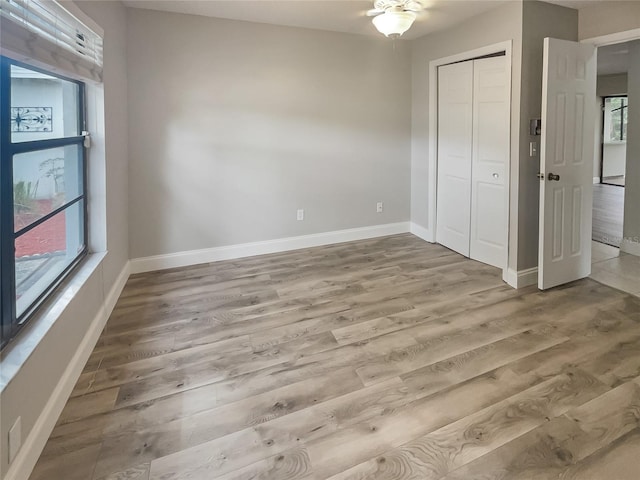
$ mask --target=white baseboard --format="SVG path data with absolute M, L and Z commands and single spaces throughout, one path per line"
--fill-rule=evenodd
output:
M 509 285 L 517 289 L 537 284 L 538 278 L 538 268 L 533 266 L 533 268 L 517 271 L 508 268 L 505 280 Z
M 5 476 L 5 480 L 28 480 L 65 405 L 115 305 L 129 276 L 131 263 L 127 262 L 104 300 L 70 362 L 20 449 Z
M 622 252 L 637 256 L 640 256 L 640 241 L 632 241 L 631 239 L 623 238 L 622 243 L 621 241 L 620 249 Z
M 409 221 L 396 223 L 349 229 L 287 238 L 195 250 L 131 259 L 131 273 L 140 273 L 159 270 L 240 258 L 258 255 L 274 253 L 371 238 L 409 232 Z
M 410 233 L 426 241 L 431 243 L 435 243 L 435 239 L 433 235 L 430 230 L 415 223 L 411 221 L 410 226 Z
M 110 290 L 106 296 L 103 304 L 106 316 L 105 321 L 104 319 L 105 324 L 112 312 L 126 284 L 131 272 L 131 268 L 130 261 L 127 261 Z M 104 328 L 103 324 L 102 328 Z M 102 329 L 100 331 L 101 334 Z
M 600 177 L 593 177 L 593 184 L 599 184 L 600 182 Z

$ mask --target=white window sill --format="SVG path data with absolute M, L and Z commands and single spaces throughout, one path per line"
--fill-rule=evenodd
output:
M 0 358 L 0 393 L 9 383 L 15 377 L 53 325 L 69 305 L 80 289 L 99 266 L 106 255 L 106 251 L 97 253 L 89 253 L 77 268 L 60 286 L 56 292 L 44 303 L 29 322 L 4 349 Z

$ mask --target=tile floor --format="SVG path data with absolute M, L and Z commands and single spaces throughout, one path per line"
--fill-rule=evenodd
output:
M 620 252 L 618 248 L 597 242 L 592 242 L 592 271 L 591 278 L 599 282 L 640 297 L 640 257 Z

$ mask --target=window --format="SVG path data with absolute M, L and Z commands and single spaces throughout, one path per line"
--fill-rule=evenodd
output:
M 1 138 L 0 187 L 1 204 L 0 217 L 0 278 L 2 315 L 1 346 L 5 345 L 28 320 L 31 314 L 80 260 L 86 254 L 86 198 L 85 183 L 86 169 L 83 131 L 85 127 L 84 104 L 84 84 L 2 57 L 0 61 L 0 134 Z
M 627 138 L 628 104 L 628 97 L 623 96 L 617 97 L 605 97 L 605 118 L 604 122 L 605 126 L 605 143 L 620 142 L 625 142 Z

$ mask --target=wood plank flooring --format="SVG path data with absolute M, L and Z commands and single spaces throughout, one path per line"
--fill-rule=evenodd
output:
M 624 200 L 625 187 L 605 184 L 594 184 L 593 189 L 592 240 L 616 247 L 620 247 L 623 234 Z
M 588 279 L 543 293 L 533 287 L 516 291 L 501 282 L 501 272 L 408 234 L 132 276 L 128 283 L 59 420 L 30 479 L 35 480 L 188 480 L 525 479 L 638 479 L 640 468 L 640 299 Z

